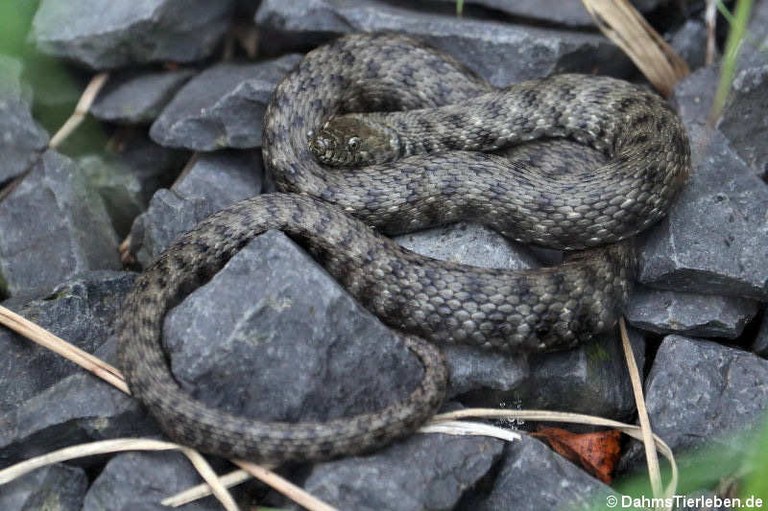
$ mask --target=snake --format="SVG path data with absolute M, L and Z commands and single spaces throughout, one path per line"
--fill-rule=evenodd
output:
M 492 87 L 449 55 L 399 33 L 349 34 L 310 51 L 275 88 L 265 114 L 261 154 L 279 192 L 254 196 L 214 214 L 174 241 L 139 277 L 125 301 L 116 326 L 119 362 L 131 391 L 173 440 L 207 453 L 262 462 L 317 461 L 372 451 L 410 434 L 437 412 L 445 396 L 448 374 L 439 348 L 446 343 L 465 343 L 510 354 L 571 348 L 614 326 L 628 298 L 636 262 L 631 238 L 663 218 L 691 171 L 688 136 L 677 115 L 664 99 L 645 88 L 611 77 L 568 74 L 520 82 L 501 89 Z M 269 230 L 280 230 L 302 246 L 359 302 L 393 329 L 403 349 L 421 362 L 421 380 L 405 399 L 368 413 L 321 422 L 262 421 L 210 407 L 182 390 L 170 370 L 161 339 L 164 315 L 196 288 L 207 283 L 248 241 Z M 477 267 L 432 259 L 402 248 L 388 236 L 460 220 L 484 224 L 512 240 L 572 251 L 561 265 L 519 271 Z M 603 163 L 592 169 L 579 164 L 572 145 L 598 152 Z M 549 143 L 558 148 L 539 158 L 535 155 Z

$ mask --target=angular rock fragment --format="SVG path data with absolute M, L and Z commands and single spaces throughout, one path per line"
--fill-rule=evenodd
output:
M 646 401 L 654 432 L 667 442 L 676 453 L 689 448 L 722 444 L 727 445 L 736 432 L 760 425 L 768 406 L 768 361 L 751 353 L 713 343 L 675 335 L 665 337 L 658 351 L 645 385 Z
M 477 494 L 464 503 L 466 509 L 485 511 L 508 509 L 537 511 L 545 509 L 598 509 L 604 506 L 608 496 L 618 497 L 612 489 L 556 453 L 539 441 L 524 434 L 521 440 L 507 444 L 498 474 L 495 479 L 493 486 L 487 494 Z
M 147 123 L 153 121 L 183 85 L 188 80 L 195 74 L 192 70 L 173 71 L 127 72 L 110 78 L 92 106 L 90 113 L 100 120 L 124 124 L 132 124 Z
M 634 291 L 626 314 L 629 322 L 637 328 L 661 334 L 676 333 L 682 335 L 701 337 L 714 337 L 734 339 L 740 335 L 746 324 L 758 313 L 758 303 L 748 299 L 653 290 L 640 288 Z
M 82 271 L 102 269 L 120 269 L 116 237 L 101 199 L 86 183 L 83 173 L 72 161 L 56 152 L 49 149 L 22 182 L 0 201 L 0 285 L 9 294 L 36 288 L 49 288 Z
M 768 358 L 768 316 L 764 313 L 763 317 L 758 333 L 752 346 L 752 350 L 757 354 L 764 358 Z
M 97 0 L 42 0 L 33 21 L 31 36 L 40 52 L 70 60 L 95 69 L 115 68 L 135 64 L 167 61 L 190 62 L 206 57 L 214 50 L 227 27 L 235 4 L 234 0 L 209 1 L 205 0 L 116 0 L 105 4 Z
M 462 437 L 439 434 L 419 434 L 369 456 L 349 458 L 315 465 L 303 486 L 307 491 L 339 509 L 353 509 L 358 511 L 411 510 L 453 510 L 465 491 L 472 487 L 491 470 L 502 454 L 504 444 L 500 440 L 483 437 Z
M 768 188 L 733 151 L 722 134 L 695 124 L 689 124 L 693 162 L 693 172 L 687 185 L 665 219 L 648 233 L 642 250 L 639 281 L 653 287 L 687 292 L 728 296 L 739 296 L 763 300 L 768 299 L 768 218 L 765 214 L 765 205 L 768 201 Z
M 363 0 L 352 3 L 342 0 L 302 0 L 291 2 L 276 0 L 264 0 L 256 14 L 256 24 L 274 36 L 275 45 L 272 49 L 304 50 L 338 35 L 354 32 L 394 31 L 413 36 L 449 53 L 497 87 L 527 79 L 543 77 L 556 72 L 582 72 L 621 75 L 631 69 L 627 60 L 616 47 L 601 36 L 585 33 L 561 31 L 551 29 L 514 26 L 506 23 L 458 18 L 453 14 L 430 14 L 384 4 L 374 0 Z
M 112 511 L 123 511 L 164 509 L 160 502 L 172 495 L 200 483 L 200 478 L 187 458 L 179 452 L 165 451 L 161 452 L 133 452 L 116 455 L 110 460 L 88 490 L 82 507 L 82 511 L 98 511 L 108 509 Z M 183 506 L 191 511 L 217 511 L 223 508 L 212 496 Z
M 0 153 L 3 157 L 0 161 L 0 186 L 30 169 L 45 149 L 48 143 L 48 135 L 32 117 L 29 104 L 19 95 L 8 91 L 4 93 L 0 89 L 0 144 Z
M 268 102 L 274 88 L 279 81 L 301 58 L 297 55 L 287 55 L 273 60 L 250 64 L 219 63 L 196 76 L 179 91 L 153 124 L 150 133 L 153 140 L 162 145 L 201 151 L 210 151 L 226 148 L 252 148 L 261 146 L 263 116 Z
M 166 319 L 164 339 L 175 377 L 195 397 L 227 411 L 264 420 L 326 420 L 379 409 L 404 398 L 420 379 L 421 365 L 396 339 L 395 334 L 363 309 L 313 260 L 282 233 L 267 232 L 254 240 L 239 253 L 207 284 L 185 299 Z
M 260 154 L 253 152 L 222 151 L 210 154 L 200 155 L 180 180 L 176 182 L 170 190 L 161 189 L 152 197 L 148 210 L 137 218 L 131 229 L 131 251 L 142 265 L 146 265 L 158 255 L 177 237 L 213 213 L 240 200 L 256 195 L 261 192 L 263 185 L 263 166 Z
M 0 508 L 4 511 L 23 511 L 44 510 L 67 511 L 80 511 L 88 484 L 88 479 L 83 469 L 62 464 L 55 464 L 38 469 L 7 484 L 0 486 Z
M 135 274 L 126 272 L 99 271 L 82 274 L 58 286 L 41 298 L 21 303 L 14 299 L 2 304 L 79 348 L 92 353 L 106 342 L 112 334 L 115 320 L 120 313 L 122 301 L 133 284 Z M 7 363 L 0 366 L 0 413 L 10 411 L 28 399 L 70 375 L 78 373 L 83 370 L 57 354 L 5 329 L 0 329 L 0 347 Z

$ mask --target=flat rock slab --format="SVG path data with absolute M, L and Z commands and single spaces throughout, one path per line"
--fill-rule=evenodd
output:
M 512 510 L 529 511 L 538 511 L 548 509 L 602 509 L 608 496 L 617 496 L 612 489 L 556 453 L 539 441 L 524 434 L 521 440 L 508 443 L 492 487 L 486 495 L 473 496 L 472 500 L 464 503 L 466 509 L 481 511 Z
M 187 458 L 179 452 L 166 451 L 162 452 L 141 452 L 118 454 L 111 458 L 89 489 L 83 503 L 82 511 L 97 511 L 108 510 L 113 511 L 154 510 L 169 509 L 159 503 L 167 497 L 200 483 L 200 478 Z M 184 508 L 193 511 L 219 511 L 222 506 L 211 496 L 185 505 Z
M 640 282 L 653 287 L 685 292 L 746 297 L 765 301 L 768 297 L 768 217 L 764 206 L 768 203 L 768 188 L 735 153 L 721 132 L 708 130 L 698 124 L 689 124 L 694 171 L 687 185 L 665 219 L 648 234 L 641 252 Z
M 768 60 L 763 56 L 757 56 L 754 64 L 739 71 L 733 81 L 728 103 L 725 108 L 718 127 L 726 136 L 734 148 L 754 170 L 754 171 L 768 180 L 768 110 Z
M 238 201 L 256 195 L 262 191 L 263 183 L 263 166 L 260 154 L 249 151 L 222 151 L 215 153 L 200 155 L 180 179 L 170 189 L 160 189 L 152 198 L 146 211 L 135 220 L 131 229 L 130 242 L 130 252 L 136 256 L 139 263 L 146 266 L 169 245 L 177 237 L 194 226 L 208 216 Z
M 312 494 L 339 509 L 362 511 L 452 510 L 465 492 L 486 476 L 499 459 L 503 451 L 503 441 L 484 437 L 462 437 L 439 434 L 419 434 L 366 457 L 354 457 L 315 465 L 303 486 Z
M 177 71 L 158 71 L 140 72 L 130 71 L 111 77 L 96 99 L 89 112 L 96 118 L 104 121 L 125 124 L 135 124 L 148 123 L 154 120 L 182 86 L 188 80 L 195 74 L 193 70 L 179 70 Z
M 0 485 L 0 508 L 4 511 L 28 511 L 39 510 L 62 511 L 80 511 L 88 484 L 88 479 L 83 469 L 62 464 L 57 464 L 38 469 L 5 485 Z
M 506 0 L 468 0 L 463 3 L 466 12 L 468 6 L 478 6 L 504 13 L 516 18 L 520 17 L 550 24 L 558 24 L 571 27 L 594 27 L 594 21 L 586 10 L 583 5 L 576 1 L 568 0 L 517 0 L 513 2 Z M 659 0 L 633 0 L 631 3 L 642 12 L 647 12 L 655 8 L 663 2 Z M 444 3 L 451 5 L 455 13 L 456 0 L 440 0 Z
M 662 342 L 646 381 L 645 392 L 647 406 L 654 431 L 676 452 L 704 445 L 726 444 L 733 439 L 734 433 L 760 425 L 768 406 L 768 361 L 751 353 L 709 342 L 670 334 Z
M 0 90 L 0 153 L 3 157 L 0 161 L 0 185 L 20 175 L 31 167 L 44 151 L 49 141 L 48 135 L 32 117 L 29 104 L 18 95 L 9 92 L 4 93 Z
M 264 113 L 273 90 L 286 73 L 296 65 L 301 57 L 297 55 L 287 55 L 273 60 L 252 64 L 219 63 L 196 76 L 179 91 L 153 124 L 150 133 L 153 140 L 162 145 L 199 151 L 210 151 L 226 148 L 247 148 L 260 147 L 261 143 Z
M 456 224 L 393 237 L 400 245 L 414 252 L 441 260 L 488 268 L 500 268 L 512 270 L 518 270 L 534 268 L 541 266 L 531 251 L 524 246 L 510 241 L 489 228 L 479 225 L 462 222 Z
M 397 339 L 395 334 L 359 305 L 307 254 L 282 233 L 270 231 L 253 240 L 241 251 L 206 285 L 194 292 L 168 315 L 165 325 L 165 343 L 175 377 L 196 398 L 229 412 L 265 420 L 326 420 L 377 410 L 404 398 L 419 382 L 422 371 L 419 362 Z
M 211 54 L 227 27 L 235 4 L 235 0 L 224 0 L 213 2 L 206 0 L 117 0 L 104 3 L 99 0 L 42 0 L 33 21 L 31 37 L 41 52 L 74 61 L 81 65 L 96 69 L 108 69 L 143 63 L 167 61 L 189 62 L 201 59 Z
M 263 29 L 287 36 L 278 38 L 272 51 L 291 49 L 304 49 L 339 35 L 354 32 L 394 31 L 413 36 L 449 53 L 494 85 L 501 86 L 528 79 L 546 76 L 555 72 L 584 72 L 621 75 L 631 70 L 627 60 L 618 49 L 603 37 L 593 34 L 514 26 L 506 23 L 458 18 L 454 15 L 431 14 L 387 5 L 371 0 L 300 0 L 289 2 L 278 0 L 264 0 L 256 13 L 256 24 Z
M 72 161 L 56 152 L 49 149 L 25 178 L 0 204 L 0 287 L 11 295 L 23 290 L 51 287 L 80 272 L 101 269 L 120 269 L 116 236 L 101 198 L 88 185 L 82 172 Z
M 0 415 L 0 461 L 0 469 L 16 462 L 76 444 L 108 439 L 160 434 L 153 420 L 143 411 L 138 402 L 100 379 L 82 371 L 64 379 L 10 411 Z M 95 355 L 103 356 L 101 349 Z
M 54 288 L 50 294 L 22 304 L 10 299 L 2 304 L 88 353 L 94 353 L 112 335 L 114 322 L 121 309 L 122 301 L 133 284 L 135 274 L 126 272 L 99 271 L 82 274 Z M 0 329 L 0 343 L 4 354 L 0 369 L 0 413 L 10 411 L 38 393 L 50 387 L 67 376 L 81 372 L 81 369 L 57 354 L 5 329 Z
M 634 289 L 626 314 L 628 322 L 637 328 L 659 334 L 668 334 L 673 333 L 698 337 L 734 339 L 740 336 L 746 324 L 754 318 L 758 311 L 758 302 L 749 299 L 654 290 L 646 288 Z

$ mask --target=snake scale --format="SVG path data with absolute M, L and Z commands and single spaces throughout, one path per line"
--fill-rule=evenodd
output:
M 504 351 L 538 351 L 567 348 L 611 327 L 627 298 L 634 260 L 630 244 L 621 242 L 662 218 L 690 171 L 688 136 L 677 117 L 660 97 L 626 82 L 606 77 L 561 75 L 495 90 L 450 57 L 409 38 L 394 34 L 349 35 L 311 51 L 276 88 L 265 115 L 263 158 L 281 193 L 259 195 L 218 212 L 175 241 L 140 277 L 125 302 L 118 326 L 120 362 L 131 390 L 174 440 L 214 454 L 261 461 L 318 460 L 368 451 L 412 432 L 439 408 L 448 378 L 440 353 L 429 341 L 469 343 Z M 160 342 L 165 313 L 215 274 L 248 241 L 269 229 L 280 229 L 306 248 L 355 298 L 394 329 L 424 367 L 421 382 L 406 399 L 376 412 L 322 423 L 261 422 L 215 410 L 185 394 L 173 378 Z M 438 261 L 409 252 L 385 236 L 461 219 L 482 223 L 515 240 L 564 249 L 584 249 L 559 266 L 523 271 L 484 269 Z M 493 152 L 497 147 L 542 138 L 573 139 L 603 153 L 606 163 L 595 170 L 569 163 L 567 151 L 551 153 L 558 169 L 532 165 L 531 156 L 505 158 Z M 373 164 L 354 168 L 325 166 L 315 156 L 334 158 L 334 140 L 347 145 L 362 162 L 366 135 L 336 134 L 338 126 L 368 124 L 368 119 L 386 130 L 394 156 L 372 156 Z M 360 117 L 353 112 L 389 112 Z

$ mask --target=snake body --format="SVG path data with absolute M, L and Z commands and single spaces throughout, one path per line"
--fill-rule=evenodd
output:
M 424 341 L 469 343 L 503 351 L 540 351 L 570 347 L 613 325 L 627 298 L 634 258 L 626 239 L 663 217 L 690 170 L 690 155 L 686 133 L 672 110 L 656 95 L 612 78 L 568 75 L 526 82 L 496 92 L 448 56 L 401 35 L 350 35 L 308 53 L 302 62 L 277 86 L 265 116 L 263 159 L 282 193 L 257 196 L 215 214 L 178 239 L 140 277 L 125 303 L 118 327 L 120 360 L 130 387 L 172 438 L 206 452 L 261 461 L 317 460 L 367 451 L 413 431 L 438 409 L 445 389 L 446 371 L 436 347 Z M 408 398 L 376 412 L 323 423 L 260 422 L 213 409 L 184 393 L 172 377 L 160 343 L 164 314 L 195 287 L 204 283 L 250 240 L 269 229 L 280 229 L 304 246 L 352 295 L 387 324 L 405 333 L 400 338 L 424 366 L 422 381 Z M 390 235 L 462 219 L 485 223 L 512 239 L 565 249 L 587 249 L 560 266 L 516 272 L 464 266 L 412 254 L 369 227 Z M 375 155 L 361 168 L 328 168 L 314 157 L 328 152 L 338 127 L 362 124 L 398 136 L 393 155 Z M 604 152 L 606 163 L 597 169 L 572 168 L 564 151 L 549 154 L 559 165 L 532 165 L 530 153 L 505 157 L 481 151 L 544 137 L 569 138 Z M 336 142 L 355 136 L 345 131 Z M 364 116 L 354 112 L 381 112 Z

